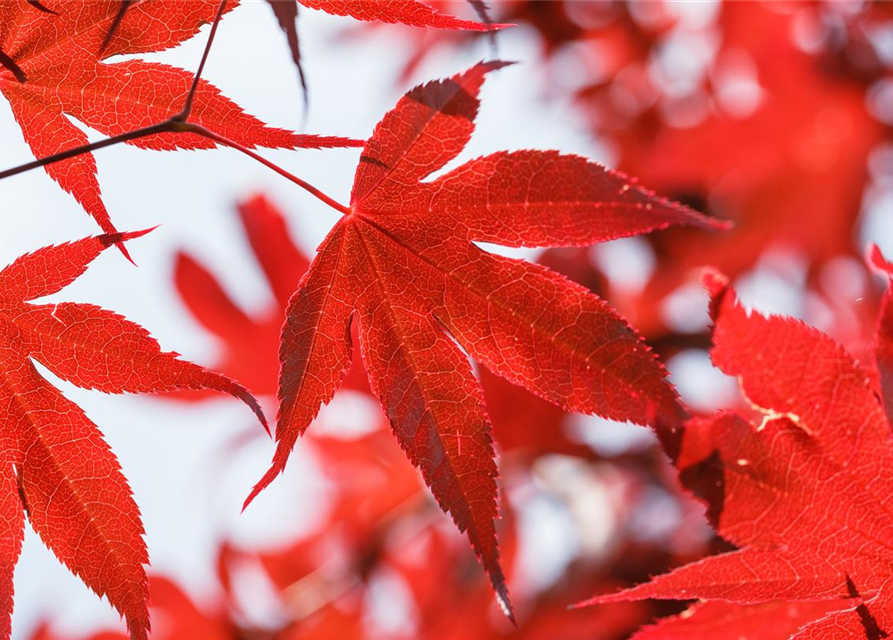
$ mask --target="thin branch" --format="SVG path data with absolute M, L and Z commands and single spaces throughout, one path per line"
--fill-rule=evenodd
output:
M 331 207 L 346 215 L 352 211 L 312 185 L 244 146 L 212 131 L 198 124 L 177 120 L 176 116 L 161 123 L 71 149 L 35 160 L 0 172 L 0 180 L 38 168 L 121 143 L 163 133 L 192 133 L 211 140 L 221 145 L 237 150 L 274 171 L 307 191 Z
M 220 0 L 216 14 L 200 62 L 199 66 L 194 76 L 193 82 L 188 93 L 183 107 L 181 111 L 174 119 L 186 122 L 192 110 L 196 93 L 200 82 L 203 71 L 216 35 L 216 32 L 224 12 L 227 0 Z
M 35 160 L 0 172 L 0 180 L 41 167 L 68 159 L 120 143 L 138 139 L 165 132 L 174 131 L 173 123 L 169 120 L 160 123 L 77 147 Z

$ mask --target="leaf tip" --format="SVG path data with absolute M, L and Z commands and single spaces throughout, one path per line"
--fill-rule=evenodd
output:
M 502 594 L 497 592 L 496 599 L 502 612 L 513 626 L 517 627 L 518 625 L 511 602 L 507 593 Z
M 490 579 L 491 585 L 493 589 L 497 604 L 504 615 L 513 625 L 517 627 L 517 623 L 507 585 L 504 573 L 497 557 L 484 562 L 484 567 Z
M 701 278 L 702 285 L 707 289 L 709 294 L 713 297 L 720 294 L 723 290 L 729 286 L 729 279 L 718 270 L 712 267 L 707 267 L 702 271 Z
M 887 260 L 877 245 L 873 243 L 868 247 L 866 254 L 866 263 L 877 272 L 883 275 L 887 275 L 893 277 L 893 264 Z
M 272 433 L 267 419 L 259 403 L 249 391 L 245 390 L 245 396 L 238 396 L 255 414 L 259 420 L 267 435 L 272 438 Z
M 497 584 L 498 581 L 494 579 L 493 584 L 495 591 L 496 600 L 502 612 L 513 626 L 517 627 L 518 626 L 514 611 L 505 581 L 503 579 Z
M 711 217 L 707 217 L 707 224 L 706 226 L 712 230 L 721 231 L 728 231 L 735 228 L 735 223 L 731 220 Z
M 115 245 L 126 259 L 135 266 L 138 266 L 131 256 L 124 243 L 132 239 L 135 239 L 143 236 L 158 228 L 159 225 L 146 229 L 132 232 L 116 232 L 104 234 L 96 237 L 102 245 L 102 249 Z
M 504 29 L 511 28 L 519 26 L 514 23 L 491 23 L 486 25 L 487 27 L 486 32 L 495 32 L 500 31 Z
M 612 593 L 607 593 L 596 595 L 581 601 L 568 605 L 568 610 L 575 610 L 597 605 L 610 604 L 646 599 L 650 596 L 638 592 L 641 588 L 646 587 L 651 583 L 646 582 L 637 585 L 619 590 Z
M 259 494 L 266 486 L 263 479 L 254 486 L 249 494 L 244 501 L 241 509 L 240 514 L 245 512 L 250 505 Z
M 494 60 L 487 60 L 479 62 L 477 66 L 482 67 L 485 72 L 494 71 L 518 64 L 518 61 L 493 59 Z
M 206 370 L 202 370 L 204 377 L 201 387 L 205 388 L 214 389 L 228 394 L 244 403 L 256 416 L 268 435 L 271 434 L 270 427 L 264 412 L 259 402 L 251 392 L 239 383 L 223 375 Z
M 124 242 L 144 236 L 158 228 L 161 225 L 155 225 L 157 226 L 141 230 L 130 232 L 119 232 L 104 234 L 97 237 L 100 242 L 106 247 L 119 244 Z
M 280 461 L 278 450 L 277 454 L 274 458 L 273 463 L 261 479 L 255 485 L 243 503 L 242 514 L 254 500 L 284 469 L 284 462 Z
M 709 308 L 709 313 L 711 318 L 715 323 L 718 317 L 720 308 L 726 293 L 730 287 L 730 282 L 727 276 L 712 267 L 707 267 L 702 271 L 701 278 L 702 284 L 707 291 L 710 297 Z

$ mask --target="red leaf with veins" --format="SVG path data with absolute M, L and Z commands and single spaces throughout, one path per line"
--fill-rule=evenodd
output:
M 309 266 L 307 258 L 291 243 L 285 221 L 280 212 L 263 196 L 255 196 L 238 204 L 238 217 L 250 247 L 261 268 L 275 301 L 272 306 L 251 317 L 233 301 L 213 274 L 189 254 L 178 253 L 175 269 L 175 285 L 182 299 L 196 320 L 220 341 L 223 353 L 214 368 L 241 381 L 258 394 L 271 395 L 275 393 L 278 370 L 277 352 L 280 332 L 288 299 Z
M 194 36 L 202 25 L 212 21 L 219 4 L 217 0 L 162 0 L 132 3 L 112 34 L 111 30 L 121 5 L 118 0 L 100 0 L 82 3 L 57 0 L 45 3 L 56 15 L 48 14 L 24 2 L 0 2 L 0 49 L 16 66 L 0 68 L 0 91 L 9 101 L 12 111 L 35 157 L 44 157 L 88 143 L 87 135 L 65 116 L 70 116 L 109 137 L 161 122 L 181 111 L 193 79 L 193 73 L 172 66 L 135 60 L 111 64 L 102 61 L 113 55 L 154 52 L 173 47 Z M 268 126 L 245 112 L 205 80 L 199 83 L 190 120 L 244 146 L 282 148 L 352 146 L 357 143 L 341 138 L 301 135 Z M 74 197 L 107 233 L 115 230 L 101 197 L 95 159 L 90 153 L 45 166 L 46 172 Z M 216 143 L 193 134 L 166 133 L 131 141 L 142 148 L 162 150 L 212 148 Z M 17 75 L 25 75 L 25 83 Z
M 69 303 L 33 304 L 33 299 L 57 293 L 83 273 L 87 267 L 106 247 L 147 233 L 141 232 L 101 236 L 45 248 L 23 256 L 0 272 L 0 443 L 0 560 L 0 638 L 10 638 L 9 620 L 12 609 L 12 571 L 22 542 L 23 507 L 34 530 L 64 564 L 98 594 L 105 597 L 126 619 L 132 638 L 145 638 L 149 627 L 144 565 L 148 562 L 139 512 L 118 463 L 99 431 L 79 407 L 66 398 L 39 374 L 32 361 L 37 361 L 59 377 L 80 387 L 112 393 L 164 392 L 187 388 L 209 388 L 228 393 L 248 404 L 265 425 L 261 409 L 248 391 L 228 378 L 179 359 L 175 353 L 164 352 L 143 328 L 113 313 L 92 305 Z
M 711 273 L 705 278 L 712 296 L 711 309 L 715 321 L 713 362 L 727 374 L 737 376 L 743 393 L 764 417 L 755 425 L 732 413 L 689 423 L 677 463 L 684 477 L 700 463 L 713 470 L 717 491 L 707 498 L 719 533 L 739 549 L 693 563 L 618 594 L 593 598 L 592 603 L 648 598 L 721 600 L 749 605 L 774 600 L 848 600 L 849 606 L 811 623 L 791 638 L 883 638 L 893 629 L 893 570 L 893 527 L 889 515 L 893 485 L 893 437 L 882 403 L 872 388 L 870 374 L 838 342 L 797 320 L 745 312 L 725 278 Z
M 510 613 L 507 591 L 499 562 L 494 521 L 497 513 L 494 453 L 482 393 L 463 348 L 490 370 L 563 407 L 661 427 L 666 436 L 684 415 L 660 365 L 634 331 L 601 299 L 544 267 L 487 253 L 472 242 L 485 241 L 514 246 L 587 244 L 679 224 L 719 226 L 700 214 L 658 198 L 620 176 L 582 158 L 544 152 L 500 153 L 477 159 L 432 182 L 421 182 L 455 158 L 470 140 L 479 105 L 478 94 L 487 73 L 506 64 L 480 63 L 462 74 L 414 88 L 382 119 L 363 151 L 352 190 L 351 205 L 326 238 L 291 301 L 282 334 L 277 447 L 272 467 L 249 496 L 248 502 L 281 472 L 297 439 L 339 387 L 351 361 L 350 324 L 357 323 L 361 351 L 371 385 L 408 457 L 420 468 L 437 501 L 467 536 L 489 575 L 503 608 Z
M 240 631 L 235 625 L 224 618 L 218 610 L 207 611 L 200 608 L 184 590 L 170 579 L 160 575 L 151 575 L 148 580 L 152 614 L 165 621 L 152 634 L 153 640 L 232 640 Z M 74 636 L 58 632 L 45 621 L 32 634 L 28 640 L 127 640 L 128 635 L 111 630 L 100 631 L 81 636 Z
M 309 266 L 309 261 L 290 238 L 285 216 L 269 199 L 261 195 L 255 195 L 237 204 L 238 218 L 253 256 L 259 265 L 274 300 L 271 304 L 250 315 L 236 304 L 213 273 L 189 253 L 177 254 L 174 276 L 175 286 L 182 300 L 194 318 L 219 342 L 221 355 L 213 364 L 213 369 L 240 381 L 258 395 L 276 394 L 279 370 L 278 349 L 281 329 L 289 298 Z M 547 451 L 590 457 L 593 453 L 585 444 L 572 442 L 562 424 L 566 413 L 559 408 L 505 381 L 482 368 L 479 373 L 495 435 L 504 454 L 519 451 L 529 455 L 539 455 Z M 359 354 L 354 353 L 354 362 L 343 384 L 345 388 L 368 392 L 368 384 Z M 194 400 L 210 396 L 208 392 L 178 393 L 174 398 Z

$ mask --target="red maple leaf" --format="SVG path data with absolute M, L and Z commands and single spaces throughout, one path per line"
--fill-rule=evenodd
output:
M 352 17 L 358 20 L 374 22 L 397 23 L 418 27 L 470 31 L 484 31 L 512 26 L 507 24 L 490 24 L 461 19 L 441 12 L 419 0 L 391 0 L 371 2 L 367 0 L 297 0 L 301 5 L 335 15 Z M 473 4 L 474 0 L 467 0 Z M 482 4 L 477 2 L 478 7 Z
M 471 137 L 479 104 L 477 96 L 486 74 L 505 63 L 480 63 L 464 73 L 412 89 L 380 123 L 365 147 L 355 177 L 350 208 L 319 196 L 345 215 L 327 236 L 291 301 L 282 335 L 277 448 L 272 467 L 248 497 L 248 503 L 281 472 L 296 441 L 339 386 L 351 363 L 350 323 L 357 323 L 361 352 L 371 385 L 407 455 L 420 470 L 440 505 L 468 535 L 506 611 L 510 609 L 496 542 L 496 466 L 483 397 L 463 349 L 492 371 L 565 408 L 672 429 L 684 414 L 661 366 L 634 331 L 601 299 L 541 266 L 497 256 L 479 249 L 472 241 L 518 246 L 581 245 L 681 224 L 714 227 L 718 224 L 686 208 L 667 202 L 600 166 L 579 157 L 537 151 L 503 152 L 473 160 L 433 182 L 423 180 L 458 156 Z
M 183 589 L 169 578 L 159 575 L 150 575 L 148 584 L 152 614 L 164 620 L 163 625 L 152 633 L 153 640 L 225 640 L 233 638 L 239 631 L 219 610 L 206 611 L 199 607 Z M 32 634 L 29 640 L 74 640 L 75 636 L 55 632 L 48 622 L 42 622 Z M 82 636 L 82 640 L 128 640 L 129 635 L 110 630 L 105 630 Z
M 255 195 L 240 202 L 236 207 L 239 221 L 253 255 L 262 271 L 274 302 L 252 316 L 239 307 L 210 270 L 189 253 L 177 253 L 174 272 L 174 284 L 182 300 L 193 316 L 220 344 L 221 355 L 211 365 L 215 370 L 240 381 L 258 395 L 274 395 L 277 389 L 279 369 L 278 346 L 288 301 L 309 266 L 309 261 L 301 249 L 291 241 L 285 217 L 276 205 L 263 195 Z M 571 441 L 563 424 L 566 412 L 481 368 L 480 377 L 495 436 L 504 454 L 518 450 L 534 457 L 550 451 L 591 457 L 593 453 L 585 444 Z M 343 387 L 369 393 L 366 375 L 359 357 L 355 353 L 353 365 L 343 383 Z M 187 392 L 172 396 L 178 399 L 202 399 L 209 392 Z
M 37 534 L 66 566 L 125 616 L 132 638 L 145 638 L 149 627 L 144 564 L 148 562 L 139 512 L 117 460 L 95 426 L 78 406 L 67 399 L 38 372 L 31 360 L 37 361 L 59 377 L 80 387 L 111 393 L 138 393 L 209 388 L 229 393 L 246 403 L 265 424 L 259 405 L 246 389 L 228 378 L 179 359 L 175 353 L 165 352 L 143 328 L 113 313 L 92 305 L 69 303 L 33 304 L 28 301 L 54 294 L 75 280 L 106 247 L 145 234 L 139 232 L 92 237 L 67 244 L 47 247 L 20 258 L 0 272 L 0 406 L 3 410 L 0 438 L 0 638 L 9 639 L 12 604 L 12 573 L 21 548 L 25 513 Z
M 796 640 L 863 637 L 874 639 L 885 637 L 893 628 L 893 556 L 889 542 L 893 537 L 889 508 L 893 477 L 893 436 L 884 403 L 872 385 L 872 373 L 833 339 L 796 320 L 745 312 L 725 278 L 709 273 L 706 279 L 712 296 L 711 310 L 715 321 L 713 362 L 727 374 L 737 376 L 743 393 L 762 419 L 757 425 L 732 412 L 689 422 L 677 464 L 686 484 L 704 487 L 696 478 L 712 472 L 706 501 L 719 533 L 739 549 L 690 564 L 619 594 L 594 598 L 596 602 L 649 598 L 721 600 L 743 605 L 775 600 L 806 601 L 849 599 L 848 605 L 818 618 L 790 636 Z M 876 351 L 883 363 L 893 324 L 893 306 L 882 305 Z M 890 268 L 875 251 L 876 265 Z
M 109 32 L 122 4 L 116 0 L 81 2 L 56 0 L 45 3 L 52 13 L 44 12 L 25 2 L 0 2 L 0 49 L 9 63 L 0 67 L 0 91 L 7 98 L 25 139 L 38 159 L 87 144 L 87 134 L 71 122 L 67 115 L 110 137 L 160 123 L 182 111 L 193 80 L 193 73 L 164 64 L 135 60 L 107 64 L 104 60 L 115 55 L 155 52 L 176 46 L 196 34 L 201 26 L 213 20 L 219 4 L 216 0 L 161 0 L 132 2 L 113 32 Z M 267 126 L 221 94 L 217 88 L 202 79 L 197 86 L 190 121 L 246 147 L 290 148 L 343 146 L 355 144 L 342 138 L 301 135 Z M 101 196 L 93 154 L 85 154 L 45 166 L 46 172 L 82 205 L 107 233 L 115 231 Z M 129 141 L 140 148 L 161 150 L 214 148 L 217 143 L 195 134 L 168 132 Z

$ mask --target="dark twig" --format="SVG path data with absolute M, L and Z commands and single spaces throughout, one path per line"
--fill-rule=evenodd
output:
M 167 132 L 176 132 L 182 130 L 181 125 L 186 122 L 191 112 L 199 82 L 206 61 L 219 23 L 224 11 L 227 0 L 221 0 L 197 71 L 181 111 L 165 121 L 129 132 L 84 145 L 79 146 L 14 167 L 0 172 L 0 180 L 41 167 L 62 161 L 117 144 Z M 6 66 L 4 59 L 8 57 L 0 51 L 0 62 Z
M 207 60 L 220 22 L 224 13 L 227 0 L 220 0 L 218 7 L 203 54 L 198 68 L 194 76 L 193 82 L 188 93 L 182 111 L 173 117 L 185 123 L 192 111 L 194 100 L 204 69 Z
M 115 136 L 73 148 L 23 164 L 0 172 L 0 180 L 29 171 L 33 169 L 62 161 L 123 142 L 139 139 L 160 133 L 174 131 L 171 125 L 171 120 L 167 121 Z

